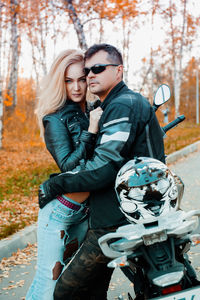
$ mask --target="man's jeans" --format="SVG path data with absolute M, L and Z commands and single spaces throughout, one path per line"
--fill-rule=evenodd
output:
M 66 259 L 70 257 L 82 242 L 86 234 L 88 227 L 88 220 L 86 217 L 85 209 L 85 204 L 80 204 L 81 208 L 77 211 L 71 209 L 63 205 L 59 200 L 55 199 L 49 203 L 39 211 L 37 239 L 38 245 L 37 271 L 32 284 L 26 296 L 26 300 L 53 300 L 53 294 L 57 279 L 58 279 L 61 274 Z M 71 200 L 72 203 L 78 203 Z

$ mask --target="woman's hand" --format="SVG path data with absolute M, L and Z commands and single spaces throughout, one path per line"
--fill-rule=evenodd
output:
M 99 120 L 103 112 L 103 110 L 99 107 L 97 107 L 97 108 L 91 111 L 90 114 L 90 119 L 88 131 L 95 134 L 98 132 L 99 127 L 98 123 L 99 125 Z

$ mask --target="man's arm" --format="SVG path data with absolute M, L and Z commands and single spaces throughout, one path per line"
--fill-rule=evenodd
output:
M 58 195 L 68 192 L 77 192 L 98 190 L 110 185 L 114 181 L 119 168 L 125 163 L 125 159 L 121 154 L 130 135 L 131 126 L 130 119 L 130 108 L 126 104 L 118 104 L 110 105 L 108 112 L 107 110 L 102 117 L 102 122 L 96 148 L 92 159 L 87 161 L 83 164 L 76 167 L 73 171 L 60 174 L 47 180 L 41 187 L 40 192 L 40 200 L 42 199 L 48 202 Z

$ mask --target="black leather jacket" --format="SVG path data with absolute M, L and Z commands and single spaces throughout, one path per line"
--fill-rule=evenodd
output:
M 123 81 L 116 85 L 108 95 L 101 106 L 104 111 L 99 122 L 99 132 L 97 138 L 94 154 L 92 159 L 86 161 L 85 164 L 77 167 L 71 172 L 67 172 L 51 178 L 44 183 L 45 191 L 48 199 L 52 198 L 57 194 L 61 194 L 65 192 L 90 191 L 90 228 L 97 228 L 115 226 L 127 223 L 125 216 L 121 213 L 116 195 L 114 190 L 114 186 L 116 175 L 121 166 L 131 159 L 136 156 L 150 156 L 148 144 L 151 143 L 152 153 L 153 157 L 165 162 L 163 138 L 163 134 L 156 117 L 153 109 L 147 100 L 141 95 L 130 90 Z M 146 125 L 148 124 L 149 133 L 147 138 Z
M 88 118 L 82 111 L 80 107 L 77 103 L 68 100 L 63 108 L 54 113 L 48 115 L 43 118 L 44 132 L 44 137 L 47 149 L 50 152 L 61 171 L 62 172 L 70 171 L 78 165 L 79 165 L 81 159 L 89 159 L 93 154 L 94 147 L 96 140 L 96 134 L 93 134 L 87 131 L 89 124 Z

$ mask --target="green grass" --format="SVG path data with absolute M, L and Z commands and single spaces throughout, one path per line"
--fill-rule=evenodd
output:
M 58 171 L 56 165 L 55 167 L 55 163 L 45 167 L 45 169 L 38 167 L 28 170 L 22 172 L 21 170 L 14 171 L 10 174 L 8 176 L 3 184 L 0 183 L 0 202 L 4 200 L 5 198 L 9 198 L 9 196 L 14 194 L 17 198 L 21 196 L 29 196 L 35 191 L 37 191 L 39 184 L 48 179 L 49 175 L 50 174 Z
M 20 220 L 20 222 L 16 223 L 15 221 L 15 223 L 13 222 L 8 225 L 6 225 L 2 226 L 0 234 L 0 240 L 6 238 L 11 235 L 26 227 L 27 225 L 26 221 L 31 220 L 31 221 L 35 221 L 36 223 L 37 219 L 37 216 L 33 216 L 35 217 L 30 218 L 32 219 L 28 218 Z
M 170 154 L 171 153 L 179 150 L 183 148 L 200 140 L 200 125 L 193 124 L 185 122 L 186 123 L 183 122 L 182 124 L 175 128 L 174 128 L 168 132 L 167 131 L 167 136 L 164 140 L 165 146 L 165 150 L 166 154 Z
M 22 229 L 26 226 L 25 222 L 22 221 L 21 223 L 12 223 L 9 225 L 3 226 L 3 228 L 1 230 L 0 235 L 0 239 L 2 239 L 8 237 L 8 236 L 13 234 L 20 230 L 21 229 Z
M 24 196 L 27 197 L 36 196 L 38 191 L 38 186 L 44 181 L 49 178 L 49 174 L 56 172 L 58 172 L 58 170 L 54 163 L 49 165 L 42 168 L 40 167 L 35 167 L 25 171 L 15 170 L 11 173 L 7 173 L 9 174 L 4 183 L 0 183 L 0 203 L 4 204 L 2 201 L 6 199 L 10 201 L 7 203 L 16 203 L 16 200 L 19 204 Z M 10 215 L 15 219 L 16 217 L 16 221 L 13 221 L 8 224 L 2 224 L 0 232 L 0 239 L 5 238 L 13 234 L 27 226 L 27 224 L 31 223 L 36 222 L 37 218 L 37 214 L 33 213 L 34 214 L 30 216 L 26 215 L 19 215 L 15 208 L 12 204 L 11 207 L 3 205 L 1 208 L 4 212 L 9 211 Z M 26 204 L 29 205 L 29 203 Z

